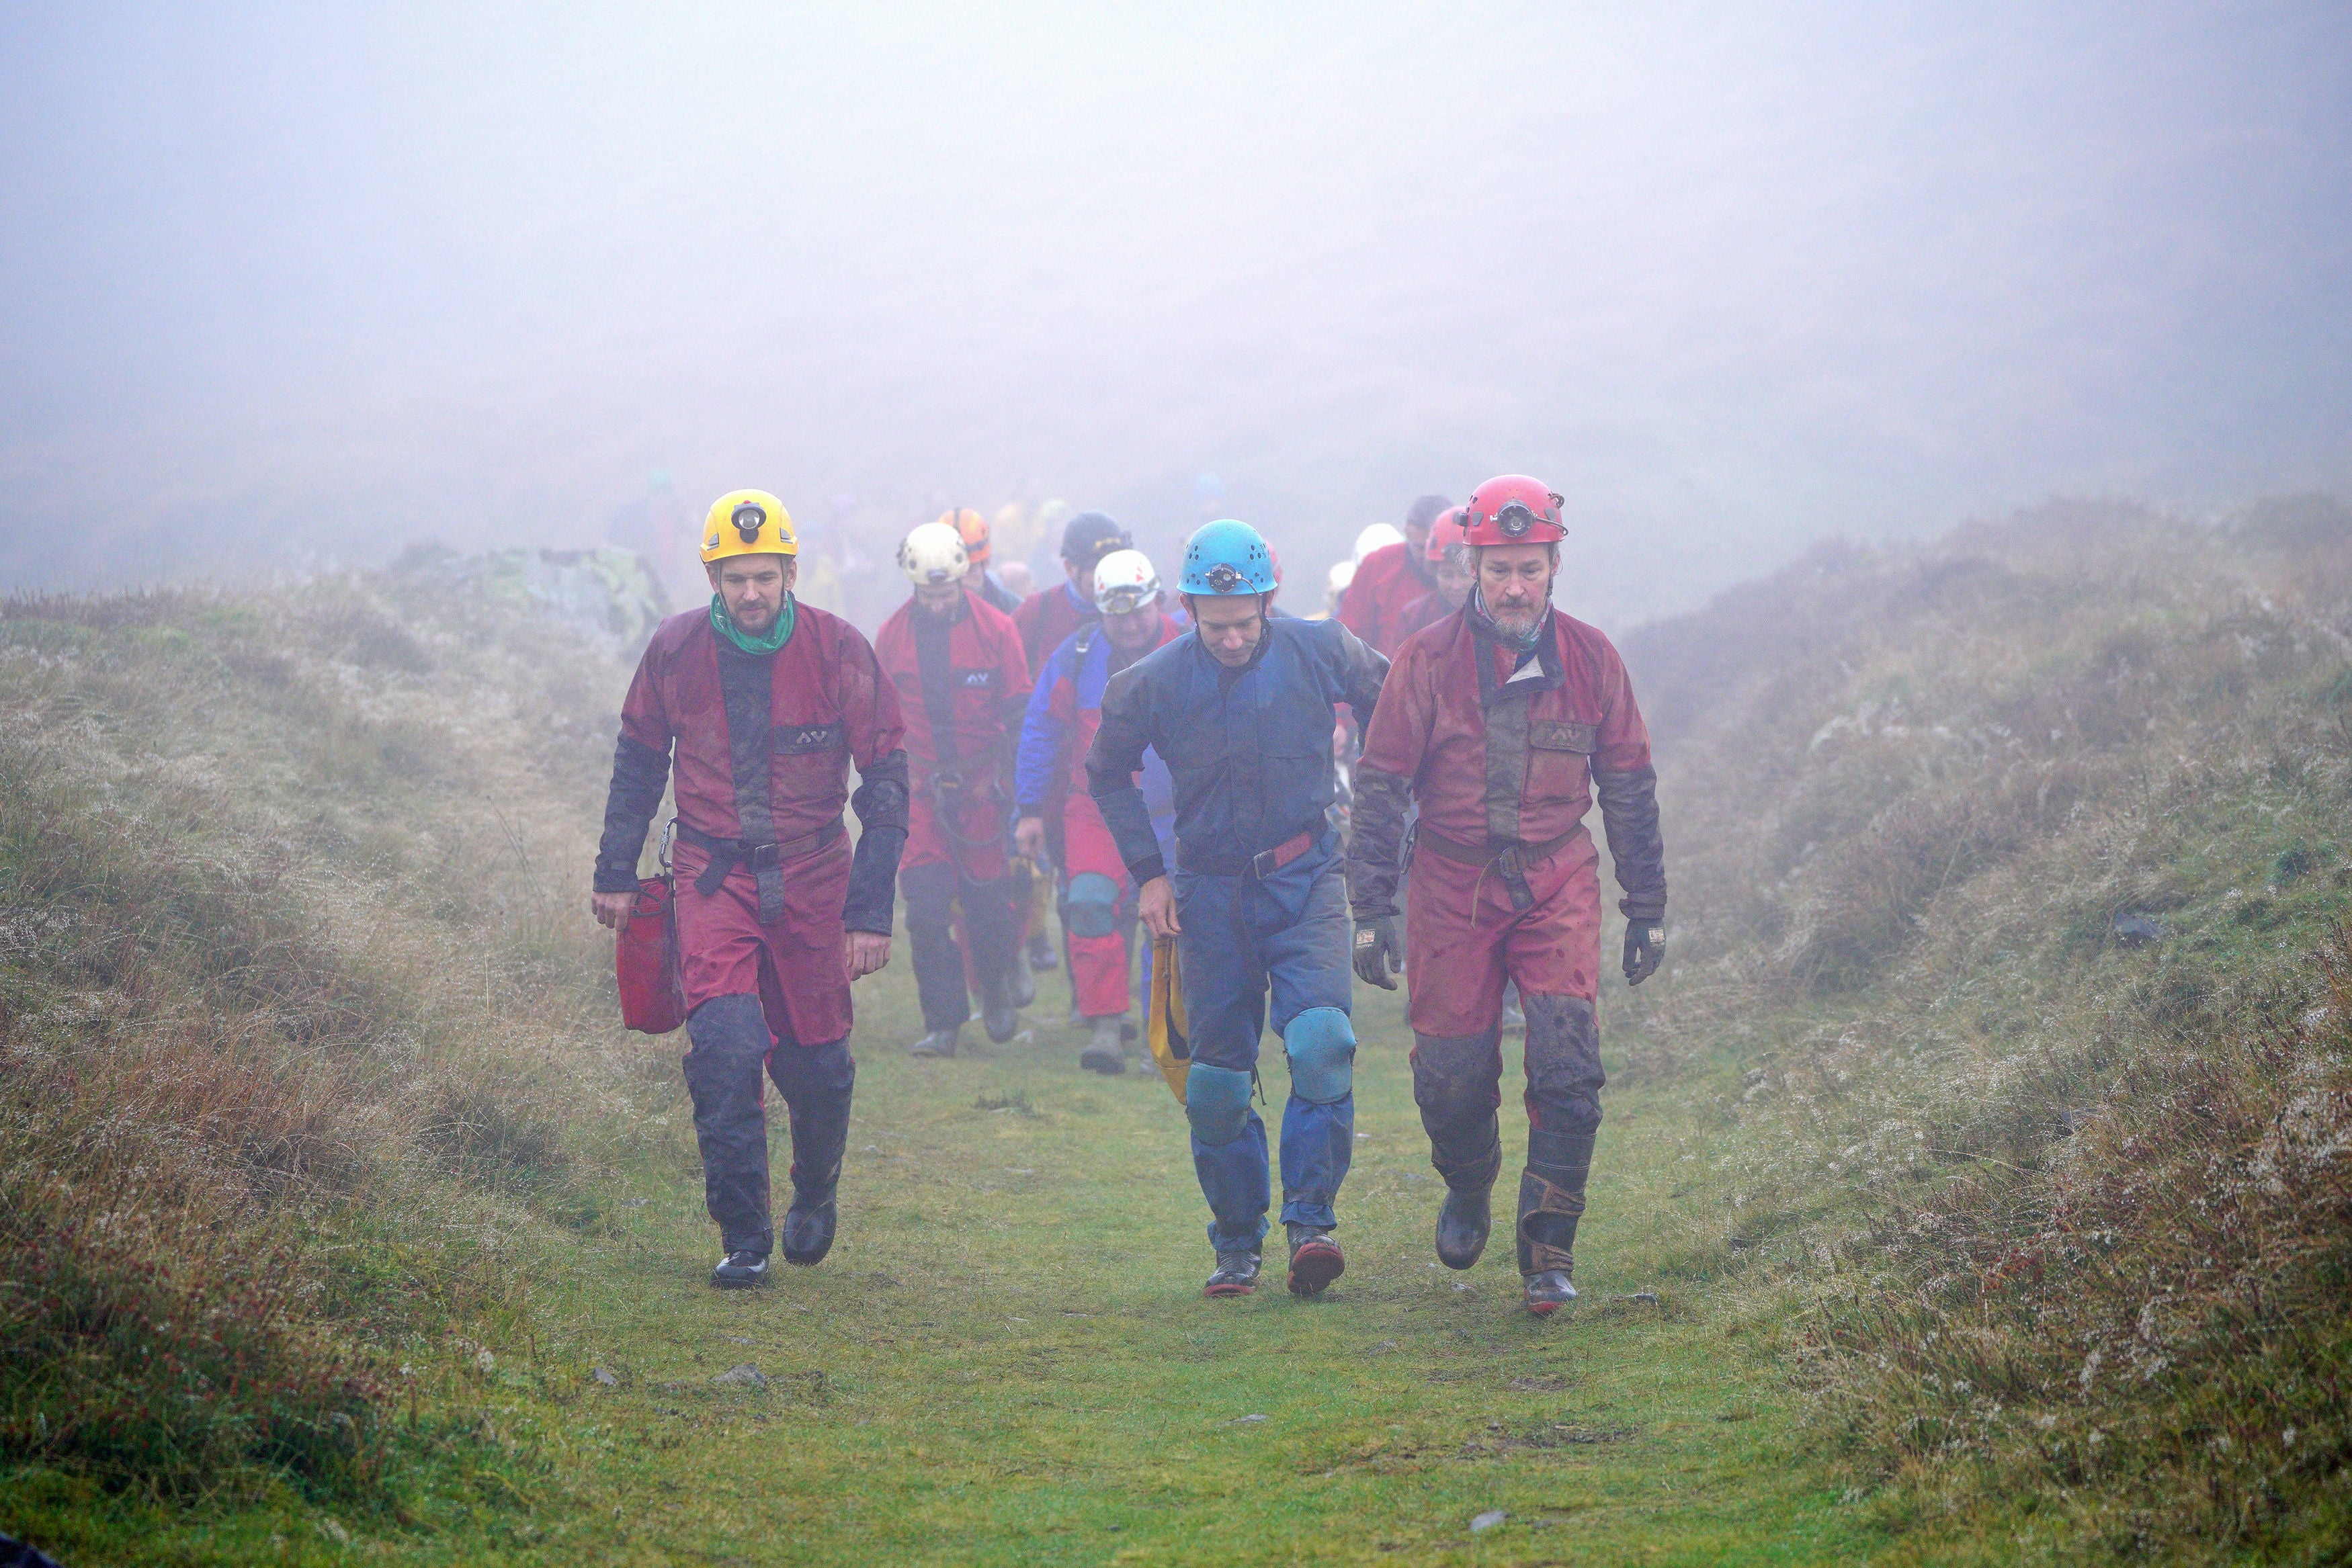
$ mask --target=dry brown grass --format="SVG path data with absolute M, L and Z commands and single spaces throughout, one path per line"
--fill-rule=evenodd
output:
M 2352 895 L 2352 513 L 2309 501 L 2255 509 L 2225 527 L 2192 526 L 2126 507 L 2056 506 L 1916 550 L 1831 549 L 1689 620 L 1628 641 L 1628 656 L 1662 720 L 1680 969 L 1662 997 L 1635 994 L 1622 1017 L 1639 1070 L 1713 1086 L 1727 1119 L 1757 1134 L 1719 1160 L 1744 1263 L 1812 1301 L 1812 1327 L 1793 1349 L 1827 1433 L 1890 1519 L 1956 1523 L 1990 1501 L 2075 1549 L 2186 1551 L 2320 1539 L 2345 1518 L 2342 1373 L 2351 1342 L 2344 1197 L 2352 1172 L 2341 918 Z M 2111 930 L 2119 913 L 2151 915 L 2168 928 L 2160 945 L 2126 951 Z
M 597 1176 L 645 1127 L 635 1101 L 662 1096 L 635 1065 L 606 1059 L 597 953 L 579 919 L 618 669 L 544 625 L 513 623 L 490 607 L 383 576 L 234 597 L 196 592 L 0 603 L 0 1461 L 84 1468 L 111 1483 L 185 1493 L 276 1472 L 341 1488 L 373 1479 L 394 1358 L 425 1360 L 441 1337 L 522 1312 L 533 1237 L 591 1213 Z

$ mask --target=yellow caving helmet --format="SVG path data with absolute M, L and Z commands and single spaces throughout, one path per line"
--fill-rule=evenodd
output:
M 990 559 L 991 529 L 987 521 L 978 510 L 961 508 L 942 514 L 937 520 L 956 529 L 965 548 L 968 562 L 974 564 L 984 564 Z
M 707 514 L 699 557 L 706 565 L 740 555 L 772 554 L 797 557 L 798 538 L 787 509 L 776 497 L 762 491 L 746 489 L 729 492 L 712 504 Z

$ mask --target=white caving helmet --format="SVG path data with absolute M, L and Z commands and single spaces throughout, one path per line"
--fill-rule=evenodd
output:
M 957 528 L 937 521 L 918 526 L 907 536 L 898 551 L 898 563 L 909 580 L 917 586 L 934 587 L 962 580 L 968 570 L 968 553 Z
M 1350 585 L 1358 569 L 1358 562 L 1352 559 L 1345 559 L 1332 563 L 1327 575 L 1327 592 L 1334 596 L 1343 593 Z
M 1353 549 L 1353 561 L 1359 563 L 1372 551 L 1390 545 L 1406 542 L 1404 534 L 1392 525 L 1384 522 L 1369 525 L 1358 534 Z
M 1103 556 L 1094 568 L 1094 603 L 1102 614 L 1122 614 L 1129 612 L 1160 594 L 1161 586 L 1154 567 L 1141 551 L 1126 548 Z

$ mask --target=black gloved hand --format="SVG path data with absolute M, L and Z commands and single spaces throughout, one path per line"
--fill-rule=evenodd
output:
M 1355 974 L 1366 983 L 1391 991 L 1397 988 L 1392 976 L 1402 968 L 1402 940 L 1395 915 L 1357 921 L 1352 950 Z
M 1665 933 L 1662 923 L 1657 921 L 1633 921 L 1628 924 L 1623 951 L 1622 970 L 1629 986 L 1637 986 L 1655 972 L 1662 963 L 1665 946 Z

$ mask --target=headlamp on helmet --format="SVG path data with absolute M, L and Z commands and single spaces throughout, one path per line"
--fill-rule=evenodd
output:
M 965 548 L 957 529 L 946 522 L 931 522 L 913 528 L 901 545 L 897 562 L 905 575 L 917 588 L 940 587 L 962 580 L 970 564 Z
M 1155 570 L 1141 551 L 1127 548 L 1106 554 L 1096 565 L 1094 579 L 1094 602 L 1098 612 L 1106 615 L 1127 614 L 1155 600 L 1162 589 Z
M 699 556 L 707 565 L 738 555 L 762 554 L 797 556 L 798 543 L 788 511 L 773 495 L 757 490 L 737 490 L 721 497 L 708 509 Z
M 1502 476 L 1482 484 L 1464 509 L 1465 543 L 1481 547 L 1523 543 L 1557 543 L 1567 536 L 1562 520 L 1563 497 L 1533 479 L 1521 476 Z

